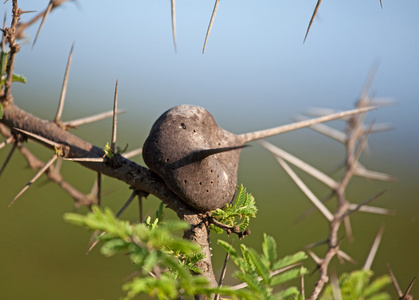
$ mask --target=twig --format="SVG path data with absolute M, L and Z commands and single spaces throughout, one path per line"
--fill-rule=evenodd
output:
M 9 205 L 9 207 L 28 189 L 30 185 L 36 181 L 54 162 L 58 157 L 59 156 L 55 153 L 48 162 L 47 162 L 43 168 L 38 171 L 38 172 L 25 186 L 15 197 Z
M 212 14 L 208 27 L 205 39 L 202 53 L 206 52 L 205 51 L 206 46 L 209 35 L 213 24 L 218 7 L 220 0 L 215 0 L 215 2 Z
M 73 42 L 68 59 L 67 63 L 64 77 L 62 87 L 59 104 L 56 115 L 53 122 L 58 123 L 61 119 L 62 113 L 64 105 L 65 98 L 67 89 L 69 73 L 71 64 L 74 46 L 74 42 Z M 50 5 L 53 1 L 51 0 Z

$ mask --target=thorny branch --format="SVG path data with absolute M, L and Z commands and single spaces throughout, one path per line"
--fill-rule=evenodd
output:
M 75 199 L 77 206 L 85 205 L 89 206 L 98 202 L 98 193 L 83 194 L 64 180 L 52 163 L 59 156 L 74 159 L 85 159 L 80 164 L 96 172 L 125 182 L 135 191 L 142 194 L 152 194 L 160 199 L 182 219 L 191 224 L 191 229 L 185 232 L 184 237 L 189 239 L 200 245 L 205 256 L 197 265 L 203 276 L 209 279 L 212 286 L 217 286 L 212 267 L 208 223 L 212 223 L 230 233 L 235 233 L 241 236 L 248 234 L 220 223 L 207 214 L 198 213 L 175 195 L 156 174 L 120 155 L 116 154 L 111 158 L 106 157 L 102 149 L 87 142 L 68 132 L 69 127 L 81 124 L 85 121 L 60 125 L 61 108 L 54 122 L 42 120 L 22 110 L 13 104 L 11 89 L 15 57 L 20 48 L 15 39 L 23 37 L 23 30 L 42 17 L 46 20 L 47 14 L 67 0 L 51 0 L 45 11 L 40 13 L 27 23 L 18 23 L 20 16 L 23 12 L 17 7 L 17 0 L 13 0 L 13 16 L 10 28 L 3 28 L 3 43 L 7 41 L 10 48 L 9 58 L 6 70 L 7 79 L 0 95 L 0 102 L 3 108 L 3 115 L 0 121 L 0 133 L 7 138 L 4 144 L 12 143 L 26 159 L 30 167 L 34 169 L 45 169 L 49 180 L 56 183 Z M 342 221 L 348 220 L 351 210 L 362 210 L 369 201 L 356 206 L 348 201 L 345 194 L 347 184 L 354 175 L 365 176 L 371 173 L 359 164 L 358 159 L 366 140 L 363 124 L 366 113 L 350 117 L 347 129 L 345 133 L 332 132 L 346 147 L 346 170 L 341 181 L 335 181 L 327 176 L 295 158 L 283 153 L 275 152 L 280 162 L 286 164 L 283 160 L 293 161 L 307 169 L 314 176 L 328 185 L 337 199 L 339 208 L 333 214 L 324 208 L 323 212 L 329 222 L 330 232 L 327 239 L 328 249 L 324 257 L 320 258 L 310 251 L 311 256 L 318 262 L 319 278 L 310 299 L 316 299 L 329 279 L 328 274 L 329 263 L 335 256 L 351 258 L 340 249 L 338 233 Z M 45 147 L 53 148 L 58 144 L 61 151 L 53 156 L 48 165 L 41 161 L 23 145 L 26 135 L 9 130 L 5 127 L 14 128 L 32 133 L 30 138 L 42 137 Z M 366 107 L 372 103 L 364 92 L 356 108 Z M 377 173 L 376 179 L 388 180 L 390 177 L 385 174 Z M 319 0 L 306 34 L 306 38 L 312 22 L 321 1 Z M 174 1 L 172 1 L 173 31 L 175 35 L 174 7 Z M 318 207 L 324 207 L 319 200 L 315 200 Z M 110 113 L 93 118 L 109 117 Z M 364 211 L 379 212 L 378 208 Z M 215 1 L 214 15 L 219 2 Z M 206 41 L 211 28 L 212 19 L 207 34 Z M 113 115 L 115 119 L 117 111 L 115 107 Z M 408 296 L 411 285 L 405 293 Z M 206 297 L 196 296 L 199 300 Z M 42 24 L 37 32 L 41 32 Z M 361 138 L 364 142 L 358 143 Z M 175 49 L 176 42 L 174 34 Z

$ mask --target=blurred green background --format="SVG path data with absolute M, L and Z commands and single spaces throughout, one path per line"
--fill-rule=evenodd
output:
M 177 4 L 178 52 L 173 51 L 169 1 L 126 1 L 119 3 L 93 0 L 66 4 L 51 13 L 34 48 L 30 47 L 38 25 L 29 29 L 16 62 L 16 73 L 27 76 L 28 84 L 14 84 L 13 93 L 17 105 L 41 118 L 54 119 L 66 62 L 71 44 L 76 41 L 63 120 L 70 120 L 112 109 L 114 82 L 119 78 L 119 107 L 128 111 L 118 119 L 118 146 L 129 145 L 129 150 L 141 147 L 153 122 L 166 110 L 178 104 L 191 103 L 207 108 L 223 128 L 235 133 L 257 130 L 291 122 L 293 117 L 309 107 L 352 108 L 361 90 L 371 66 L 379 60 L 379 67 L 371 91 L 374 96 L 395 98 L 395 105 L 372 112 L 368 119 L 393 124 L 393 131 L 373 135 L 370 139 L 371 154 L 362 156 L 361 162 L 370 169 L 388 173 L 397 178 L 396 182 L 386 183 L 357 179 L 351 183 L 348 196 L 355 202 L 361 202 L 385 188 L 390 189 L 373 204 L 395 210 L 395 216 L 381 216 L 359 213 L 351 218 L 355 239 L 354 243 L 343 242 L 342 248 L 357 261 L 357 265 L 335 263 L 332 267 L 339 272 L 362 267 L 380 225 L 385 223 L 385 234 L 372 267 L 377 275 L 386 273 L 386 263 L 390 263 L 403 290 L 418 273 L 419 204 L 418 200 L 419 168 L 418 102 L 419 38 L 418 3 L 412 0 L 401 3 L 385 3 L 382 10 L 377 2 L 323 3 L 306 42 L 302 42 L 315 3 L 295 3 L 271 0 L 262 2 L 236 1 L 221 3 L 204 55 L 200 53 L 214 2 L 183 1 Z M 102 258 L 98 247 L 86 256 L 90 232 L 63 222 L 63 213 L 77 211 L 84 213 L 86 209 L 75 210 L 72 199 L 42 176 L 10 209 L 6 206 L 34 174 L 19 154 L 15 154 L 0 179 L 0 242 L 0 299 L 116 299 L 122 294 L 121 286 L 135 270 L 126 257 Z M 312 206 L 266 150 L 255 143 L 242 152 L 238 178 L 256 198 L 259 216 L 251 225 L 252 235 L 241 242 L 259 249 L 264 232 L 276 237 L 280 256 L 295 252 L 308 244 L 325 239 L 329 226 L 317 211 L 296 225 L 295 220 Z M 273 143 L 327 172 L 342 161 L 345 152 L 342 146 L 308 129 L 304 129 L 268 139 Z M 74 163 L 64 162 L 63 171 L 66 180 L 83 192 L 90 192 L 96 174 Z M 102 148 L 110 139 L 111 120 L 105 120 L 76 129 L 75 134 Z M 103 204 L 117 211 L 129 197 L 129 189 L 116 180 L 105 178 Z M 225 256 L 216 244 L 216 239 L 228 237 L 212 236 L 216 275 Z M 18 2 L 24 10 L 42 10 L 49 2 L 22 1 Z M 52 153 L 30 141 L 28 147 L 46 161 Z M 302 175 L 319 198 L 328 193 L 324 187 Z M 159 204 L 157 199 L 150 197 L 145 203 L 145 213 L 153 215 Z M 134 202 L 122 217 L 134 221 L 138 218 L 138 208 Z M 310 293 L 317 274 L 307 277 L 306 293 Z M 1 7 L 10 21 L 10 2 Z M 4 161 L 10 147 L 0 151 L 0 162 Z M 309 259 L 306 265 L 312 271 L 316 267 Z M 415 295 L 419 289 L 416 284 L 411 292 Z M 339 121 L 330 124 L 342 129 Z M 326 250 L 320 247 L 316 252 L 320 255 Z M 31 16 L 27 13 L 21 19 L 28 20 Z M 175 216 L 166 210 L 166 218 Z M 139 156 L 134 161 L 144 164 Z M 394 288 L 388 287 L 395 298 Z

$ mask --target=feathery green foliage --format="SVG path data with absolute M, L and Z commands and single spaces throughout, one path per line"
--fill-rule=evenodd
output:
M 94 230 L 105 231 L 105 235 L 98 235 L 98 239 L 104 243 L 101 249 L 101 253 L 106 256 L 128 253 L 128 257 L 137 267 L 141 275 L 122 287 L 127 293 L 126 299 L 130 299 L 140 293 L 145 293 L 156 296 L 160 299 L 176 298 L 181 295 L 193 295 L 198 292 L 207 294 L 208 279 L 200 277 L 192 276 L 187 267 L 203 258 L 199 253 L 200 247 L 190 241 L 177 237 L 174 233 L 188 228 L 189 224 L 182 221 L 172 221 L 162 222 L 158 219 L 152 222 L 150 218 L 143 224 L 131 224 L 116 218 L 110 209 L 101 210 L 97 207 L 93 207 L 92 212 L 86 215 L 67 213 L 64 217 L 68 222 Z
M 245 231 L 249 225 L 250 219 L 256 217 L 257 209 L 255 205 L 255 198 L 250 194 L 246 192 L 246 188 L 242 184 L 239 188 L 234 204 L 227 204 L 226 209 L 218 209 L 212 212 L 211 216 L 221 223 L 228 226 L 237 226 L 241 231 Z M 216 233 L 221 234 L 223 230 L 212 223 L 210 228 L 216 232 Z
M 162 299 L 174 299 L 180 297 L 199 294 L 210 295 L 215 293 L 229 296 L 235 299 L 253 299 L 252 294 L 246 291 L 235 290 L 228 287 L 209 287 L 209 281 L 204 277 L 191 275 L 191 270 L 197 273 L 201 272 L 196 266 L 197 262 L 203 258 L 203 254 L 199 252 L 200 247 L 194 243 L 176 236 L 176 232 L 187 229 L 190 225 L 183 221 L 173 221 L 161 222 L 163 204 L 156 212 L 157 217 L 153 222 L 149 216 L 143 224 L 133 224 L 117 219 L 110 209 L 102 210 L 94 206 L 91 213 L 84 215 L 70 213 L 64 214 L 64 219 L 69 222 L 93 230 L 97 230 L 106 233 L 97 235 L 97 239 L 103 242 L 101 253 L 106 256 L 112 256 L 119 253 L 127 255 L 133 264 L 137 267 L 140 274 L 130 282 L 123 285 L 123 289 L 126 293 L 125 299 L 131 299 L 143 293 Z
M 373 272 L 369 270 L 358 270 L 350 273 L 345 273 L 340 276 L 339 281 L 339 285 L 343 300 L 386 300 L 390 299 L 390 295 L 382 290 L 385 286 L 392 282 L 390 276 L 386 275 L 379 277 L 372 282 L 370 282 L 373 275 Z M 324 293 L 320 299 L 323 300 L 330 300 L 334 299 L 330 283 L 325 289 Z
M 241 247 L 241 255 L 228 243 L 222 240 L 218 241 L 219 245 L 223 247 L 230 256 L 232 260 L 239 269 L 232 276 L 238 278 L 247 284 L 247 288 L 252 294 L 253 299 L 282 299 L 299 297 L 300 293 L 298 289 L 294 287 L 289 287 L 278 292 L 274 293 L 274 287 L 286 283 L 307 273 L 306 269 L 299 265 L 301 261 L 307 258 L 305 252 L 299 252 L 293 255 L 277 260 L 277 252 L 275 240 L 270 236 L 264 234 L 264 239 L 262 245 L 262 253 L 260 254 L 253 249 L 249 248 L 242 244 Z

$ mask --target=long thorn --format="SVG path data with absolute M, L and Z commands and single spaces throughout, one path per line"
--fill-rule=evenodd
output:
M 102 175 L 99 171 L 97 174 L 97 191 L 96 195 L 98 204 L 99 207 L 101 204 L 102 181 Z
M 61 91 L 59 104 L 56 115 L 54 120 L 55 124 L 59 122 L 61 118 L 65 100 L 68 82 L 69 73 L 71 64 L 74 46 L 74 42 L 73 42 L 68 59 L 67 63 L 64 77 Z
M 9 207 L 28 189 L 30 185 L 36 181 L 54 162 L 58 157 L 58 155 L 56 154 L 54 154 L 49 161 L 45 164 L 43 168 L 41 168 L 38 172 L 25 186 L 15 197 L 9 205 Z
M 54 142 L 39 135 L 14 127 L 13 129 L 23 133 L 28 136 L 32 137 L 37 140 L 45 143 L 52 146 L 58 148 L 62 146 L 58 143 Z
M 258 142 L 265 148 L 275 155 L 278 156 L 304 171 L 334 190 L 337 187 L 338 183 L 330 177 L 308 164 L 298 158 L 279 148 L 265 141 L 262 140 Z
M 129 198 L 118 212 L 115 216 L 116 216 L 117 219 L 129 205 L 137 194 L 137 191 L 134 190 L 132 194 L 131 194 Z M 85 255 L 89 254 L 94 247 L 99 243 L 99 239 L 95 240 L 86 252 Z M 98 237 L 99 237 L 103 236 L 106 232 L 104 231 L 100 233 Z
M 327 208 L 314 194 L 303 182 L 296 174 L 288 165 L 283 159 L 277 157 L 277 160 L 288 174 L 309 199 L 325 217 L 329 222 L 333 220 L 333 215 Z
M 310 29 L 311 27 L 318 10 L 321 2 L 321 0 L 318 0 L 316 6 L 314 10 L 310 21 L 307 29 L 305 37 L 303 43 L 305 43 L 307 37 Z
M 367 258 L 363 267 L 363 270 L 371 270 L 371 266 L 375 257 L 377 251 L 381 241 L 384 231 L 384 225 L 381 225 L 378 232 L 373 244 L 371 248 Z
M 17 143 L 13 143 L 12 147 L 5 160 L 1 168 L 0 169 L 0 177 L 1 175 L 9 161 L 15 150 L 17 145 Z
M 113 116 L 113 111 L 114 110 L 98 114 L 91 116 L 78 119 L 70 121 L 64 122 L 63 123 L 64 126 L 69 127 L 78 127 L 78 126 L 86 124 L 95 122 Z M 118 115 L 126 112 L 123 110 L 118 110 L 117 112 L 117 116 Z
M 403 296 L 401 300 L 410 300 L 414 298 L 410 295 L 410 291 L 416 279 L 416 277 L 414 277 L 412 281 L 410 283 Z
M 119 217 L 129 205 L 135 197 L 136 196 L 138 192 L 135 190 L 134 190 L 127 201 L 126 202 L 121 208 L 116 215 L 116 217 Z
M 111 145 L 111 149 L 114 154 L 115 151 L 115 147 L 117 131 L 117 115 L 116 113 L 117 109 L 118 91 L 118 78 L 116 81 L 115 88 L 114 99 L 113 114 L 112 133 Z
M 245 143 L 284 133 L 287 132 L 321 123 L 330 121 L 365 112 L 376 109 L 376 107 L 365 107 L 352 110 L 340 112 L 333 114 L 312 119 L 297 122 L 269 129 L 252 132 L 238 135 L 242 139 L 243 143 Z
M 400 287 L 394 274 L 391 268 L 389 263 L 387 263 L 387 268 L 390 276 L 392 280 L 394 286 L 400 299 L 403 297 L 403 294 Z
M 343 214 L 342 218 L 344 218 L 352 214 L 357 211 L 361 210 L 361 208 L 372 201 L 376 199 L 386 192 L 387 190 L 387 189 L 380 192 L 369 198 L 363 202 L 359 204 L 358 204 L 351 209 L 349 210 L 344 214 Z
M 51 11 L 53 6 L 53 0 L 50 0 L 50 1 L 48 5 L 47 9 L 46 9 L 36 35 L 33 42 L 32 47 L 33 48 L 41 31 L 46 20 L 46 19 Z
M 128 159 L 135 156 L 142 154 L 142 148 L 139 148 L 122 154 L 123 157 Z
M 339 284 L 339 281 L 335 270 L 334 270 L 330 272 L 330 282 L 332 290 L 333 298 L 333 299 L 338 300 L 342 300 L 342 296 Z
M 171 11 L 172 29 L 173 40 L 175 52 L 177 52 L 176 34 L 176 23 L 175 6 L 175 0 L 171 0 Z
M 205 39 L 202 53 L 206 52 L 205 51 L 206 46 L 207 42 L 215 17 L 218 7 L 220 0 L 216 0 L 214 6 L 211 18 L 208 27 Z
M 227 252 L 226 254 L 222 270 L 220 276 L 218 284 L 218 287 L 221 287 L 223 283 L 223 279 L 224 280 L 227 268 L 227 263 L 230 256 L 229 252 L 228 254 Z M 221 294 L 217 294 L 214 300 L 218 300 L 220 295 Z M 232 246 L 234 241 L 234 239 L 233 238 L 229 246 Z

